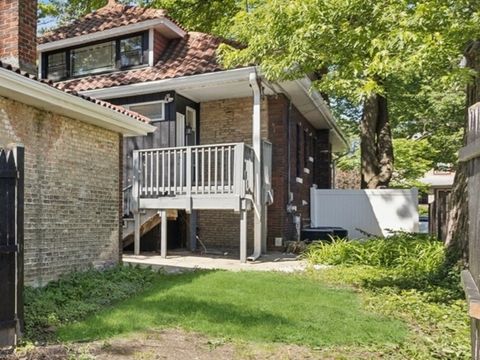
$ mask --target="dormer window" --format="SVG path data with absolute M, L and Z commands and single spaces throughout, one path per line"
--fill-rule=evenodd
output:
M 71 73 L 73 77 L 115 70 L 116 48 L 115 40 L 109 42 L 93 45 L 71 50 L 70 54 L 71 60 Z
M 148 32 L 133 35 L 87 45 L 44 54 L 43 57 L 43 77 L 55 81 L 112 71 L 127 69 L 148 64 Z

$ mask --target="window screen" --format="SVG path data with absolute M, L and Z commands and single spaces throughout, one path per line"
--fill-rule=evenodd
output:
M 120 40 L 120 52 L 121 66 L 126 67 L 135 66 L 143 64 L 143 48 L 142 44 L 143 42 L 143 38 L 141 35 L 130 38 Z
M 48 55 L 47 61 L 48 65 L 47 72 L 48 76 L 46 77 L 51 80 L 56 81 L 66 78 L 67 77 L 66 52 L 59 52 L 61 53 L 56 53 Z

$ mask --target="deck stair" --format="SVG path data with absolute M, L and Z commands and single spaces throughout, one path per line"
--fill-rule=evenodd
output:
M 140 236 L 144 235 L 151 231 L 152 229 L 161 224 L 161 220 L 159 212 L 154 210 L 142 210 L 140 213 L 141 224 L 140 229 Z M 130 246 L 134 241 L 135 221 L 133 217 L 128 217 L 123 219 L 123 248 Z M 167 212 L 167 216 L 168 220 L 176 220 L 178 216 L 177 210 L 176 212 L 171 210 Z

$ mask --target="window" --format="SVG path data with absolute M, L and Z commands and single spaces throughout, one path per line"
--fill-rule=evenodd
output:
M 67 69 L 66 52 L 61 52 L 59 53 L 55 53 L 48 55 L 47 59 L 48 79 L 56 81 L 63 79 L 67 76 Z
M 297 124 L 296 127 L 296 177 L 298 178 L 302 178 L 303 168 L 303 164 L 301 154 L 301 135 L 302 133 L 300 124 Z
M 43 54 L 43 59 L 44 65 L 42 71 L 43 77 L 56 81 L 63 80 L 68 78 L 117 70 L 125 69 L 146 64 L 149 58 L 144 54 L 148 48 L 148 32 L 132 36 L 120 38 L 80 47 L 66 49 L 61 52 Z
M 192 108 L 187 106 L 186 109 L 186 129 L 187 145 L 195 145 L 196 143 L 196 110 Z
M 143 64 L 143 36 L 136 36 L 134 37 L 120 40 L 120 56 L 121 66 L 124 67 L 137 66 Z
M 303 144 L 304 150 L 304 168 L 308 168 L 308 159 L 310 154 L 309 143 L 309 137 L 308 132 L 306 129 L 304 132 L 304 140 Z
M 164 112 L 165 103 L 162 101 L 157 101 L 155 102 L 151 102 L 138 104 L 126 105 L 123 106 L 131 110 L 149 118 L 153 121 L 161 121 L 165 119 Z
M 115 61 L 116 55 L 115 42 L 113 41 L 71 50 L 72 76 L 77 76 L 102 72 L 115 69 Z

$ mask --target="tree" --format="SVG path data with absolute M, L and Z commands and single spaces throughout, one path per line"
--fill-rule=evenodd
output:
M 333 97 L 345 98 L 364 109 L 360 126 L 362 181 L 363 187 L 375 188 L 388 185 L 393 174 L 393 154 L 391 120 L 391 106 L 415 84 L 425 79 L 465 79 L 464 72 L 459 66 L 461 50 L 469 35 L 469 28 L 463 25 L 466 10 L 470 4 L 464 0 L 399 1 L 395 0 L 378 2 L 359 0 L 266 0 L 249 13 L 240 12 L 237 16 L 232 32 L 238 40 L 249 45 L 242 49 L 235 49 L 224 46 L 222 50 L 223 62 L 229 66 L 259 63 L 267 77 L 274 80 L 293 78 L 322 69 L 329 69 L 315 84 L 317 88 Z
M 236 14 L 241 10 L 251 9 L 255 4 L 255 0 L 184 0 L 180 1 L 174 0 L 138 0 L 134 1 L 126 0 L 117 0 L 118 3 L 125 4 L 133 4 L 146 7 L 159 8 L 167 10 L 170 16 L 178 21 L 190 31 L 198 31 L 210 33 L 222 36 L 228 36 L 231 25 Z M 87 14 L 106 5 L 109 0 L 49 0 L 49 2 L 39 3 L 39 18 L 53 17 L 58 24 L 63 24 Z

